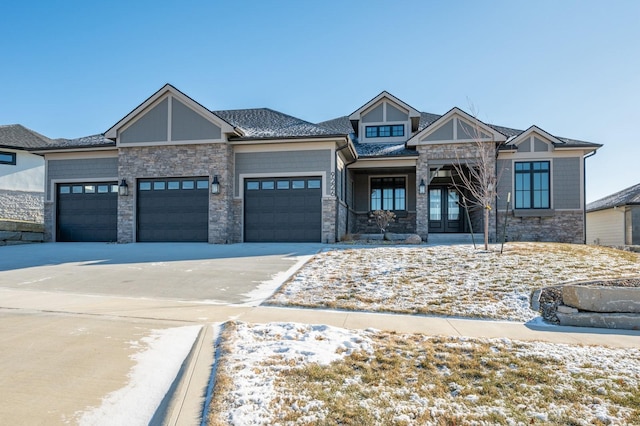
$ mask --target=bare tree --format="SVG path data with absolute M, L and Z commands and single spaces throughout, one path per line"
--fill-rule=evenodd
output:
M 496 163 L 498 147 L 493 138 L 486 138 L 487 133 L 482 131 L 476 121 L 468 132 L 469 139 L 473 139 L 473 145 L 461 159 L 461 152 L 456 149 L 456 162 L 453 166 L 459 176 L 459 182 L 453 181 L 456 188 L 466 200 L 466 207 L 475 206 L 483 209 L 484 235 L 484 249 L 488 251 L 489 235 L 489 219 L 490 213 L 494 206 L 497 194 L 497 185 L 499 178 L 496 168 Z M 461 189 L 471 196 L 467 198 Z M 473 116 L 476 117 L 472 107 Z

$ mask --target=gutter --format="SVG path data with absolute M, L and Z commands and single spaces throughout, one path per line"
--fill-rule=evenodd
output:
M 583 238 L 583 242 L 586 246 L 587 243 L 586 238 L 586 208 L 586 159 L 593 156 L 597 153 L 597 149 L 588 154 L 583 157 Z

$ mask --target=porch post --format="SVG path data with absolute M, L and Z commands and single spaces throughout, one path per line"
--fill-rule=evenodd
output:
M 428 207 L 429 193 L 428 188 L 430 181 L 428 162 L 426 156 L 426 149 L 420 146 L 417 147 L 419 155 L 416 166 L 416 232 L 424 241 L 428 241 Z M 424 194 L 420 194 L 418 188 L 422 179 L 427 185 L 427 189 Z

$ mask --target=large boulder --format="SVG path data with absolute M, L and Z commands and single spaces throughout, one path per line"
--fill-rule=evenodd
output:
M 412 234 L 407 237 L 404 242 L 407 244 L 421 244 L 422 242 L 422 240 L 420 236 L 416 234 Z
M 579 285 L 565 285 L 562 290 L 562 299 L 564 304 L 578 309 L 582 311 L 586 311 L 608 313 L 640 313 L 640 287 L 595 286 Z

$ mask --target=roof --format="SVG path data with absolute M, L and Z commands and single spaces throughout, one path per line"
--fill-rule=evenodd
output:
M 324 136 L 332 136 L 345 134 L 316 124 L 311 123 L 295 117 L 267 108 L 259 108 L 257 109 L 223 110 L 219 111 L 212 111 L 213 113 L 234 126 L 239 128 L 244 132 L 244 136 L 240 139 L 275 138 L 313 137 Z
M 106 147 L 111 146 L 115 147 L 116 145 L 115 141 L 108 139 L 104 135 L 100 134 L 93 135 L 79 138 L 71 139 L 62 139 L 64 138 L 54 139 L 55 145 L 43 149 L 77 148 L 83 148 Z
M 44 147 L 54 143 L 51 139 L 25 127 L 19 124 L 15 124 L 11 125 L 0 125 L 0 147 L 11 148 L 23 150 L 27 150 L 37 148 Z
M 620 191 L 586 205 L 586 210 L 587 212 L 607 209 L 620 206 L 631 205 L 640 205 L 640 183 Z

